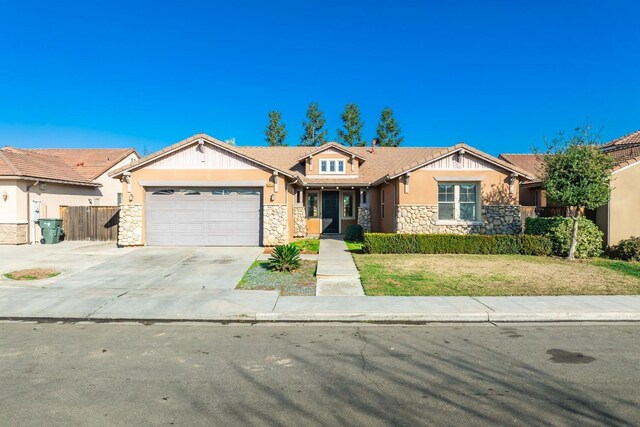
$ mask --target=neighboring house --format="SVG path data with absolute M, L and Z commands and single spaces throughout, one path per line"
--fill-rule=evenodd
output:
M 60 218 L 60 206 L 119 205 L 121 196 L 121 187 L 120 183 L 108 177 L 108 172 L 140 158 L 134 149 L 21 149 L 5 147 L 0 150 L 0 232 L 0 244 L 20 244 L 40 241 L 40 230 L 35 224 L 36 218 Z
M 125 195 L 120 217 L 119 240 L 120 245 L 194 245 L 229 246 L 274 245 L 288 242 L 295 238 L 323 234 L 344 233 L 349 224 L 360 224 L 366 231 L 409 233 L 521 233 L 522 223 L 518 201 L 520 181 L 534 178 L 529 173 L 518 167 L 463 144 L 445 148 L 346 147 L 335 143 L 328 143 L 319 147 L 242 147 L 230 145 L 204 134 L 199 134 L 114 171 L 109 175 L 122 181 L 122 191 Z
M 606 246 L 611 246 L 616 244 L 621 240 L 634 236 L 640 236 L 640 221 L 636 220 L 640 207 L 640 167 L 636 167 L 640 162 L 640 130 L 639 130 L 605 144 L 601 147 L 602 151 L 614 157 L 615 163 L 612 173 L 612 187 L 611 198 L 608 204 L 594 211 L 587 211 L 586 216 L 594 221 L 604 233 L 604 242 Z M 543 157 L 533 154 L 501 154 L 499 158 L 529 172 L 535 178 L 522 183 L 520 194 L 520 205 L 525 206 L 535 206 L 539 208 L 558 206 L 548 202 L 540 179 L 542 168 Z

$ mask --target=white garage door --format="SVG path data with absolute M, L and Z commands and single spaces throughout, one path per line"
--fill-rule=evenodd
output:
M 261 189 L 238 188 L 149 188 L 146 194 L 145 219 L 146 245 L 189 246 L 260 246 Z

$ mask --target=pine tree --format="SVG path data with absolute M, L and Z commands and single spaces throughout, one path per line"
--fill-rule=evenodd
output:
M 324 128 L 326 121 L 324 118 L 324 114 L 319 110 L 317 102 L 314 102 L 309 105 L 306 115 L 308 121 L 303 121 L 302 124 L 304 132 L 300 140 L 300 146 L 318 146 L 324 144 L 327 138 L 327 132 Z
M 269 123 L 265 129 L 265 140 L 269 145 L 274 146 L 286 146 L 285 140 L 287 135 L 287 131 L 285 125 L 281 121 L 281 113 L 278 111 L 271 111 L 268 113 L 269 117 Z
M 377 128 L 377 133 L 378 145 L 389 147 L 397 147 L 402 143 L 404 139 L 401 135 L 401 130 L 394 117 L 393 116 L 393 110 L 389 107 L 385 107 L 382 111 L 380 121 Z
M 364 146 L 365 142 L 362 138 L 361 130 L 364 125 L 360 118 L 360 113 L 357 104 L 353 103 L 346 105 L 341 117 L 343 122 L 344 129 L 337 129 L 338 141 L 344 145 L 351 146 Z

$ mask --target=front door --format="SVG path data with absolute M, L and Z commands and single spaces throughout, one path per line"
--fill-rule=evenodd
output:
M 339 233 L 339 191 L 322 191 L 322 233 L 333 234 Z

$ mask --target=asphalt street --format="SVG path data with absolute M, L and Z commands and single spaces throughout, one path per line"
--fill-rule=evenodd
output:
M 421 326 L 346 324 L 260 324 L 256 325 L 186 324 L 63 324 L 0 322 L 0 424 L 13 426 L 132 425 L 376 425 L 638 425 L 640 415 L 640 324 L 432 324 Z

